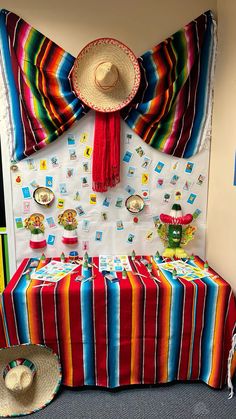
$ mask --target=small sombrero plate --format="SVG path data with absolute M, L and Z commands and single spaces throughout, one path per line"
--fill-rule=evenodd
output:
M 38 205 L 46 206 L 46 207 L 51 205 L 54 200 L 55 196 L 53 191 L 50 189 L 46 187 L 39 187 L 34 191 L 33 196 L 33 197 L 36 203 L 40 204 Z
M 142 197 L 138 195 L 130 195 L 132 196 L 128 197 L 125 203 L 125 205 L 128 211 L 132 213 L 137 213 L 141 212 L 144 208 L 144 201 Z

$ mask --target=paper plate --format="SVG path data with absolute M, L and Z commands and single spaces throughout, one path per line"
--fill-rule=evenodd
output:
M 36 203 L 40 204 L 38 205 L 46 206 L 46 207 L 51 205 L 54 200 L 55 196 L 53 191 L 50 189 L 46 187 L 39 187 L 34 191 L 33 196 L 33 197 Z
M 138 195 L 130 195 L 132 196 L 128 197 L 125 203 L 125 205 L 128 211 L 132 213 L 137 213 L 141 212 L 144 208 L 144 201 L 142 197 Z

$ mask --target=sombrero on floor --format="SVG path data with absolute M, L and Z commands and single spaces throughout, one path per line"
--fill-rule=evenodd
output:
M 0 349 L 0 417 L 9 417 L 29 414 L 39 410 L 50 403 L 59 389 L 61 382 L 61 369 L 58 357 L 52 350 L 44 346 L 31 344 L 26 344 Z

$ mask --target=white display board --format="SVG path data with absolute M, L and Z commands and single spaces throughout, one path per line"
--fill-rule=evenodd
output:
M 94 113 L 92 110 L 52 144 L 17 164 L 18 172 L 11 172 L 11 194 L 9 186 L 8 201 L 8 209 L 13 208 L 8 221 L 14 228 L 14 237 L 10 237 L 11 245 L 15 247 L 17 266 L 23 258 L 41 255 L 42 250 L 32 250 L 29 245 L 30 231 L 22 227 L 20 221 L 37 211 L 45 216 L 45 237 L 48 243 L 44 251 L 49 257 L 60 255 L 63 251 L 66 255 L 72 250 L 77 250 L 81 256 L 87 247 L 89 255 L 110 254 L 131 254 L 133 248 L 137 254 L 154 254 L 157 250 L 162 251 L 163 246 L 157 234 L 153 220 L 162 213 L 169 214 L 173 203 L 180 203 L 184 213 L 193 213 L 197 210 L 200 214 L 193 224 L 197 226 L 196 238 L 185 249 L 190 253 L 194 253 L 204 258 L 205 254 L 205 239 L 209 152 L 207 148 L 189 160 L 176 158 L 157 151 L 145 143 L 131 131 L 125 122 L 121 121 L 121 182 L 106 193 L 96 193 L 96 203 L 91 203 L 92 186 L 91 177 L 92 156 L 86 157 L 86 147 L 93 147 Z M 70 208 L 77 209 L 78 233 L 79 245 L 69 246 L 62 243 L 63 227 L 58 224 L 58 215 Z M 55 200 L 51 207 L 46 208 L 39 205 L 33 200 L 33 193 L 36 185 L 45 186 L 52 181 L 51 188 L 55 194 Z M 146 197 L 144 211 L 137 215 L 138 223 L 134 223 L 134 216 L 125 209 L 125 202 L 131 191 Z M 58 209 L 58 199 L 64 200 L 64 209 Z M 4 141 L 4 124 L 1 123 L 1 136 Z M 96 232 L 99 237 L 103 240 L 96 241 Z M 30 197 L 25 196 L 25 191 L 30 193 Z

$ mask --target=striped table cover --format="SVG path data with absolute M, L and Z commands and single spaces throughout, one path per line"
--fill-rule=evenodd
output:
M 24 273 L 32 260 L 25 258 L 3 293 L 0 310 L 0 347 L 29 342 L 47 345 L 59 354 L 62 365 L 63 384 L 69 386 L 97 385 L 111 388 L 125 385 L 165 383 L 175 380 L 201 380 L 214 388 L 219 388 L 226 382 L 227 362 L 236 316 L 235 300 L 230 285 L 217 275 L 213 278 L 206 277 L 193 281 L 174 279 L 171 274 L 161 272 L 153 258 L 145 256 L 146 260 L 152 264 L 152 274 L 137 256 L 135 263 L 130 257 L 132 272 L 127 272 L 127 279 L 122 278 L 122 273 L 115 273 L 119 281 L 111 282 L 98 270 L 99 258 L 93 258 L 93 267 L 88 269 L 78 267 L 75 273 L 50 286 L 34 287 L 40 282 L 33 280 L 29 281 Z M 78 275 L 83 275 L 88 278 L 91 274 L 96 276 L 94 280 L 82 283 L 75 280 Z M 203 262 L 196 256 L 194 263 L 203 269 Z M 39 262 L 39 268 L 49 262 L 50 258 Z M 210 273 L 216 274 L 209 268 Z

